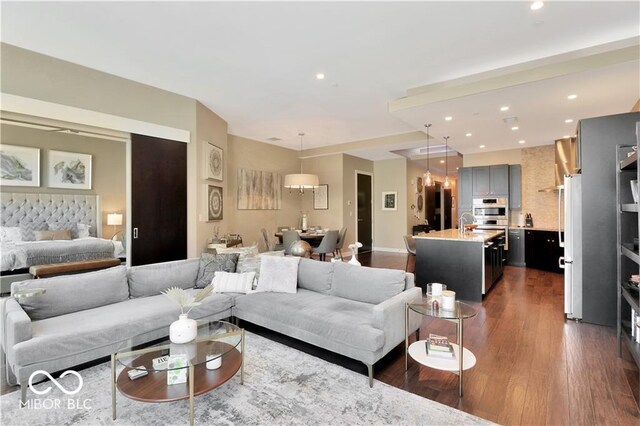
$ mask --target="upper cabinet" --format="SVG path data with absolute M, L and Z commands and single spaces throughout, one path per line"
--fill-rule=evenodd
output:
M 473 185 L 473 196 L 508 196 L 509 192 L 509 165 L 498 165 L 494 166 L 472 167 Z
M 512 210 L 522 210 L 522 193 L 521 186 L 522 174 L 521 165 L 509 165 L 509 208 Z

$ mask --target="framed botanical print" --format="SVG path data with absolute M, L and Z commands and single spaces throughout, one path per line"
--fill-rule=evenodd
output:
M 206 147 L 207 150 L 205 158 L 206 162 L 205 167 L 205 178 L 223 181 L 223 150 L 220 148 L 210 143 L 208 143 Z
M 0 185 L 5 186 L 40 187 L 40 148 L 18 146 L 2 144 L 0 147 L 0 155 L 1 159 L 0 170 Z
M 211 185 L 207 185 L 207 221 L 218 221 L 223 219 L 223 188 L 218 186 Z
M 314 188 L 313 197 L 313 206 L 314 210 L 328 210 L 328 184 L 322 184 Z
M 92 188 L 92 155 L 86 154 L 49 150 L 48 153 L 48 186 L 52 188 L 83 189 L 88 190 Z

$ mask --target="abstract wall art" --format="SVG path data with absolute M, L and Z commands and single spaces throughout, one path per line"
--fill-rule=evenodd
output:
M 0 147 L 0 185 L 5 186 L 13 186 L 36 187 L 40 186 L 40 148 L 26 147 L 2 144 Z
M 87 189 L 92 189 L 91 179 L 92 173 L 92 155 L 50 150 L 48 153 L 48 186 L 52 188 Z
M 273 210 L 281 208 L 282 192 L 282 179 L 280 174 L 272 172 L 238 169 L 237 180 L 237 208 L 240 210 Z

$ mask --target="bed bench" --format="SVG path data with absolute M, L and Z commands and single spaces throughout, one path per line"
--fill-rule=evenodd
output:
M 42 278 L 65 274 L 91 271 L 113 267 L 121 264 L 121 260 L 118 258 L 108 258 L 104 259 L 100 259 L 62 263 L 30 266 L 29 273 L 35 278 Z

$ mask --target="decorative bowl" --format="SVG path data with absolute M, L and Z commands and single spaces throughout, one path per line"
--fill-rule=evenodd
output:
M 478 227 L 478 225 L 476 224 L 465 224 L 464 226 L 465 230 L 470 231 L 472 231 Z

